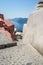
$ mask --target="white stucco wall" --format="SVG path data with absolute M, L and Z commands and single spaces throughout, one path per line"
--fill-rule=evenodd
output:
M 24 37 L 23 37 L 23 42 L 24 44 L 31 44 L 33 47 L 35 47 L 39 52 L 43 54 L 43 9 L 41 9 L 34 12 L 34 13 L 30 14 L 29 19 L 26 26 L 24 27 Z M 26 28 L 26 30 L 25 29 Z M 26 32 L 25 32 L 26 31 Z

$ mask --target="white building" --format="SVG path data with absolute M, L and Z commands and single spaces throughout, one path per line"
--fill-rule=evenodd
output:
M 27 24 L 24 25 L 23 32 L 23 41 L 22 39 L 24 45 L 25 44 L 30 44 L 35 48 L 41 53 L 43 54 L 43 0 L 39 0 L 38 3 L 37 10 L 31 14 L 30 14 Z

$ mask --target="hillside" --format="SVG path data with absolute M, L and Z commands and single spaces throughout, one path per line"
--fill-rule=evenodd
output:
M 27 24 L 27 18 L 13 18 L 15 19 L 10 19 L 14 24 L 17 30 L 21 30 L 22 31 L 23 30 L 23 26 L 26 22 Z

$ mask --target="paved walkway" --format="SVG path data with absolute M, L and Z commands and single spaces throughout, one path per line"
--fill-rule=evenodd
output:
M 19 41 L 17 46 L 12 47 L 4 49 L 0 49 L 0 65 L 43 65 L 43 56 L 35 49 L 29 44 L 27 45 L 28 44 L 23 44 L 21 43 L 23 42 Z M 0 44 L 6 44 L 6 42 L 13 42 L 9 39 L 8 38 L 5 34 L 3 34 L 0 28 Z
M 30 45 L 19 44 L 22 42 L 18 42 L 18 45 L 14 47 L 4 49 L 0 50 L 0 65 L 43 65 L 43 56 L 39 53 L 37 53 L 39 52 Z

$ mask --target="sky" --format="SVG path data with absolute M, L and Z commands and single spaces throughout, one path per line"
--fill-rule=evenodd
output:
M 25 18 L 27 18 L 31 12 L 33 12 L 35 10 L 37 3 L 38 0 L 0 0 L 0 13 L 4 14 L 5 18 L 9 18 L 9 19 L 22 17 Z

